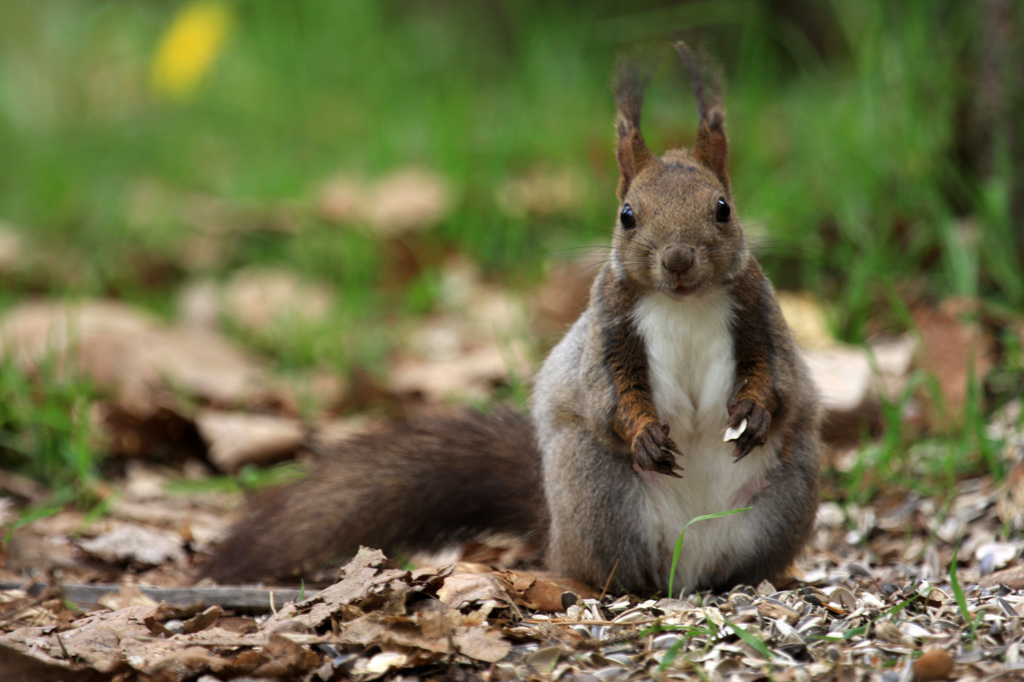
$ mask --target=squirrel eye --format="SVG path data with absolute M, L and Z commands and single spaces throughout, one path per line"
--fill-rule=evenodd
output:
M 632 208 L 629 204 L 625 204 L 622 209 L 620 215 L 620 220 L 624 229 L 629 230 L 636 227 L 636 220 Z
M 717 222 L 723 223 L 729 221 L 731 212 L 729 205 L 723 198 L 718 198 L 715 217 Z

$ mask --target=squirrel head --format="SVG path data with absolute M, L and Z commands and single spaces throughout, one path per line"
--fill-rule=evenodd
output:
M 613 243 L 616 268 L 646 289 L 681 297 L 697 295 L 711 287 L 726 282 L 743 269 L 748 255 L 741 226 L 733 204 L 727 167 L 728 144 L 724 128 L 725 115 L 720 96 L 720 78 L 706 67 L 683 42 L 675 46 L 692 81 L 700 118 L 693 149 L 671 149 L 660 158 L 648 151 L 639 126 L 644 93 L 653 70 L 634 55 L 621 60 L 614 83 L 618 110 L 617 129 L 617 159 L 620 172 L 617 193 L 620 205 Z

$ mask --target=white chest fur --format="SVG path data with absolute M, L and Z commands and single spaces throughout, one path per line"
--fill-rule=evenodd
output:
M 664 564 L 662 575 L 668 575 L 673 548 L 686 523 L 696 516 L 744 507 L 763 484 L 766 472 L 777 460 L 777 447 L 767 444 L 736 464 L 733 460 L 734 443 L 723 443 L 723 431 L 728 417 L 727 404 L 735 384 L 735 361 L 730 326 L 734 315 L 727 292 L 715 289 L 698 296 L 681 299 L 658 293 L 646 296 L 638 305 L 633 316 L 647 349 L 653 401 L 658 414 L 671 428 L 670 435 L 683 455 L 679 460 L 684 469 L 682 480 L 646 472 L 642 475 L 649 523 L 649 536 Z M 698 522 L 688 529 L 676 573 L 675 584 L 689 590 L 751 547 L 755 531 L 756 509 L 739 514 Z

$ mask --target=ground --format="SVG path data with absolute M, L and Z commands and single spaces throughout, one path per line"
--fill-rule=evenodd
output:
M 1018 675 L 1024 590 L 1024 416 L 1024 259 L 1019 82 L 1021 5 L 1008 2 L 903 2 L 598 3 L 586 12 L 577 4 L 369 2 L 234 3 L 229 0 L 140 3 L 12 0 L 0 7 L 0 395 L 0 667 L 11 679 L 492 678 L 939 679 Z M 709 47 L 723 64 L 734 204 L 755 253 L 776 287 L 829 410 L 821 505 L 815 536 L 788 583 L 647 600 L 598 593 L 525 569 L 499 548 L 472 548 L 464 557 L 383 557 L 369 550 L 295 584 L 255 587 L 194 584 L 195 569 L 252 491 L 302 476 L 317 447 L 386 420 L 459 405 L 527 404 L 531 371 L 583 306 L 616 214 L 612 99 L 606 83 L 617 52 L 636 42 L 665 43 L 681 38 Z M 697 107 L 668 59 L 653 78 L 644 114 L 644 138 L 656 150 L 692 142 Z

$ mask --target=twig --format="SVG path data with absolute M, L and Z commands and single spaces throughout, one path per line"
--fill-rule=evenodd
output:
M 612 568 L 601 592 L 598 598 L 598 602 L 602 600 L 606 594 L 611 584 L 611 582 L 617 570 L 619 563 L 619 558 L 617 558 Z
M 297 599 L 302 591 L 296 589 L 270 589 L 234 586 L 208 586 L 173 588 L 138 586 L 139 592 L 156 601 L 162 601 L 171 606 L 184 607 L 200 602 L 208 605 L 216 604 L 224 608 L 260 613 L 267 612 L 272 604 L 276 610 Z M 96 604 L 103 595 L 120 592 L 121 584 L 58 584 L 57 586 L 69 600 L 77 604 Z M 21 583 L 0 582 L 0 590 L 23 590 L 35 597 L 48 586 L 39 583 L 26 587 Z

